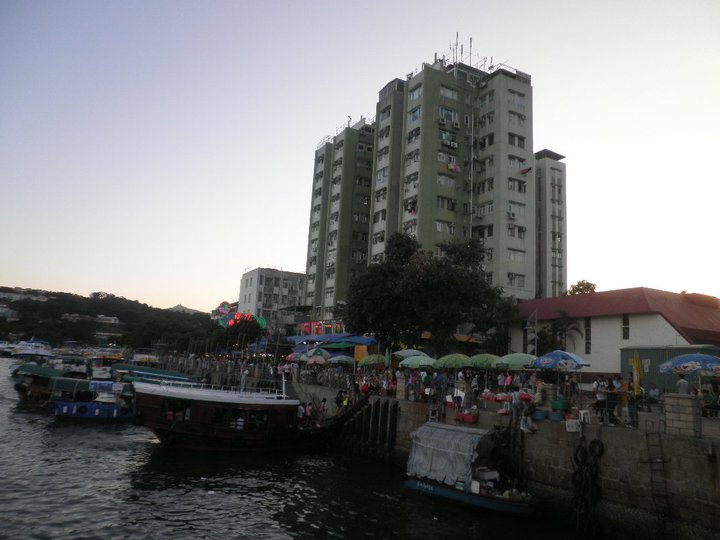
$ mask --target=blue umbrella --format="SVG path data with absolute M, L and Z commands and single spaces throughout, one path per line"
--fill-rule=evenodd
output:
M 695 374 L 703 376 L 720 376 L 720 357 L 699 353 L 690 353 L 674 357 L 658 366 L 658 372 L 663 373 L 672 373 Z
M 576 354 L 560 350 L 556 350 L 545 354 L 537 358 L 531 362 L 531 368 L 544 369 L 553 369 L 566 371 L 569 370 L 577 370 L 590 365 L 582 358 Z

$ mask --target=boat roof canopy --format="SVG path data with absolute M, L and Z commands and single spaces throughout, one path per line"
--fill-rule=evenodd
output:
M 191 381 L 194 379 L 187 374 L 177 371 L 168 370 L 137 365 L 135 364 L 114 364 L 111 369 L 115 372 L 126 373 L 139 378 L 158 378 L 173 379 L 185 381 Z
M 61 377 L 66 373 L 63 371 L 44 366 L 40 366 L 35 364 L 23 364 L 16 369 L 16 373 L 19 374 L 32 375 L 45 378 Z
M 413 444 L 407 466 L 407 476 L 431 479 L 445 484 L 454 486 L 458 482 L 470 483 L 472 479 L 472 466 L 478 455 L 478 447 L 482 439 L 486 437 L 490 438 L 491 431 L 440 424 L 436 422 L 427 422 L 410 434 Z

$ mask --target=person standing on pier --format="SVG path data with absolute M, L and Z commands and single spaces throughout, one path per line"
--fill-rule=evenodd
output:
M 678 394 L 689 395 L 689 382 L 685 378 L 684 374 L 680 373 L 676 382 L 676 390 Z

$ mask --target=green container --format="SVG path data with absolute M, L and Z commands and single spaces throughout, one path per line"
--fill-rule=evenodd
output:
M 553 411 L 566 411 L 570 409 L 570 402 L 566 400 L 552 400 L 551 403 L 551 407 Z

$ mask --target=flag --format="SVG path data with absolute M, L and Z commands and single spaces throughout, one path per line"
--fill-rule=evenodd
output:
M 521 169 L 519 172 L 524 175 L 528 174 L 532 169 L 532 167 L 527 167 L 529 168 Z

